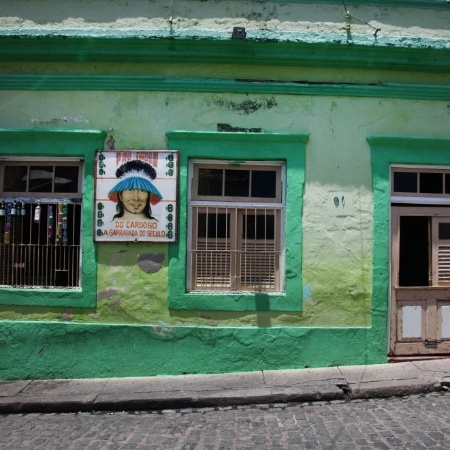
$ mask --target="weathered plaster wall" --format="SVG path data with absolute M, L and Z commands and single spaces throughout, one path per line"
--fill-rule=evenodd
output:
M 166 130 L 216 131 L 218 122 L 241 128 L 259 128 L 265 132 L 300 133 L 310 135 L 306 152 L 306 183 L 303 202 L 303 311 L 296 313 L 256 312 L 168 311 L 167 302 L 168 245 L 159 244 L 99 244 L 97 257 L 98 307 L 91 309 L 0 306 L 0 378 L 87 377 L 126 376 L 270 369 L 386 361 L 387 294 L 380 289 L 372 296 L 373 199 L 368 135 L 397 135 L 448 138 L 449 109 L 447 100 L 416 100 L 342 96 L 233 93 L 90 90 L 0 90 L 0 128 L 10 128 L 111 130 L 117 149 L 166 149 Z M 47 1 L 3 0 L 0 15 L 1 35 L 115 36 L 229 39 L 233 26 L 245 26 L 249 39 L 332 43 L 423 48 L 448 46 L 450 10 L 350 6 L 350 29 L 344 29 L 344 8 L 342 4 L 180 0 L 167 2 L 136 0 L 124 2 L 105 0 Z M 74 63 L 0 62 L 0 73 L 43 75 L 150 75 L 175 78 L 271 80 L 316 83 L 352 83 L 365 86 L 388 82 L 424 85 L 449 85 L 448 73 L 417 73 L 371 70 L 206 64 L 104 63 Z M 138 265 L 140 256 L 146 255 L 147 266 Z
M 310 134 L 306 159 L 306 182 L 303 217 L 303 249 L 304 309 L 302 313 L 242 313 L 199 311 L 185 312 L 170 312 L 167 308 L 167 247 L 163 245 L 125 244 L 102 244 L 98 246 L 98 309 L 92 311 L 36 309 L 1 307 L 0 319 L 48 319 L 112 323 L 195 324 L 213 326 L 313 326 L 330 327 L 367 326 L 371 324 L 372 262 L 372 211 L 370 157 L 366 137 L 370 135 L 413 135 L 443 137 L 447 135 L 448 108 L 445 102 L 406 100 L 264 95 L 137 92 L 24 92 L 2 92 L 2 126 L 9 127 L 112 129 L 117 148 L 166 148 L 165 131 L 173 129 L 215 131 L 218 122 L 249 128 L 259 128 L 271 132 L 293 132 Z M 156 259 L 155 271 L 145 272 L 137 264 L 141 254 L 152 254 Z M 334 198 L 341 200 L 343 195 L 346 207 L 335 207 Z
M 141 0 L 121 2 L 82 0 L 67 2 L 46 0 L 45 7 L 30 0 L 3 0 L 0 27 L 6 30 L 33 31 L 55 31 L 64 28 L 68 31 L 110 33 L 115 30 L 143 33 L 150 31 L 175 35 L 180 33 L 201 34 L 207 30 L 229 35 L 234 26 L 246 27 L 250 38 L 252 34 L 265 38 L 269 38 L 307 33 L 312 39 L 315 33 L 342 35 L 345 39 L 344 22 L 345 9 L 343 5 L 336 4 L 223 1 L 196 1 L 176 0 L 169 2 Z M 360 20 L 352 19 L 351 27 L 352 33 L 373 40 L 374 30 L 380 28 L 379 36 L 406 37 L 420 40 L 422 38 L 435 38 L 444 39 L 450 37 L 448 26 L 450 19 L 450 11 L 440 11 L 438 15 L 434 10 L 425 9 L 415 10 L 411 9 L 348 5 L 348 9 L 353 16 Z

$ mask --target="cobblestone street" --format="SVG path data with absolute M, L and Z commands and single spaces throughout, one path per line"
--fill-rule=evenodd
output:
M 10 450 L 29 449 L 37 450 L 62 449 L 70 450 L 119 449 L 267 449 L 394 449 L 429 450 L 450 448 L 450 394 L 433 393 L 426 395 L 397 398 L 344 402 L 330 402 L 290 405 L 282 404 L 233 407 L 170 410 L 155 412 L 142 412 L 57 414 L 0 415 L 0 449 Z

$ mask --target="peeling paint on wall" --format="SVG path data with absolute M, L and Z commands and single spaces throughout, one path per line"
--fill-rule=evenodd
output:
M 248 115 L 256 112 L 259 110 L 269 110 L 279 105 L 276 100 L 273 96 L 271 97 L 263 98 L 254 100 L 252 99 L 247 99 L 240 102 L 236 102 L 228 100 L 222 99 L 218 99 L 214 101 L 214 105 L 219 107 L 223 107 L 229 110 L 238 112 L 240 114 Z
M 49 124 L 67 124 L 71 122 L 76 123 L 89 123 L 89 120 L 87 119 L 82 115 L 79 115 L 75 116 L 65 116 L 58 118 L 47 119 L 47 120 L 36 118 L 32 118 L 31 121 L 32 124 L 48 125 Z
M 179 34 L 186 30 L 198 36 L 204 30 L 213 30 L 217 33 L 229 34 L 234 26 L 244 27 L 253 35 L 278 39 L 284 32 L 296 36 L 300 32 L 313 36 L 318 33 L 336 33 L 345 39 L 344 20 L 346 9 L 340 4 L 328 4 L 311 2 L 311 4 L 300 3 L 240 2 L 238 6 L 235 1 L 216 1 L 192 0 L 188 2 L 170 2 L 169 8 L 164 2 L 118 2 L 107 0 L 96 0 L 94 9 L 88 7 L 89 1 L 72 2 L 65 4 L 56 0 L 45 0 L 45 6 L 35 6 L 27 0 L 16 0 L 2 3 L 2 17 L 0 17 L 0 27 L 4 30 L 60 32 L 62 28 L 74 32 L 96 32 L 104 34 L 113 31 L 123 32 L 148 30 L 152 33 L 159 32 Z M 442 5 L 438 14 L 432 9 L 420 9 L 420 21 L 411 21 L 411 14 L 405 8 L 353 5 L 349 12 L 361 19 L 351 22 L 352 32 L 373 38 L 372 27 L 381 28 L 384 35 L 420 37 L 430 36 L 449 37 L 449 11 L 444 10 Z
M 142 271 L 146 273 L 154 273 L 161 269 L 165 256 L 163 253 L 153 254 L 155 253 L 146 253 L 139 256 L 137 264 Z

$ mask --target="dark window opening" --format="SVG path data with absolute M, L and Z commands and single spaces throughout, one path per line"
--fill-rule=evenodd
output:
M 394 192 L 415 193 L 418 191 L 417 186 L 417 173 L 413 172 L 394 172 L 393 178 L 393 183 L 394 187 L 393 188 Z
M 450 238 L 450 223 L 449 223 L 442 222 L 438 224 L 438 236 L 439 240 L 449 240 Z
M 60 165 L 56 166 L 52 165 L 5 165 L 3 184 L 3 192 L 26 193 L 38 194 L 41 193 L 77 193 L 79 190 L 79 177 L 80 167 L 76 165 L 72 166 Z
M 27 192 L 28 168 L 27 166 L 5 166 L 4 172 L 3 189 L 4 192 Z
M 275 219 L 274 215 L 244 215 L 243 234 L 244 239 L 252 239 L 273 240 L 275 236 Z
M 276 171 L 262 170 L 255 171 L 255 169 L 252 173 L 252 182 L 251 195 L 252 197 L 269 198 L 276 198 L 277 175 Z
M 445 194 L 449 194 L 450 192 L 450 174 L 446 173 L 445 176 Z
M 443 193 L 443 174 L 441 173 L 428 172 L 420 173 L 420 193 L 441 194 Z
M 246 168 L 237 166 L 232 168 L 199 167 L 193 180 L 193 197 L 223 197 L 223 200 L 238 201 L 245 201 L 250 198 L 260 202 L 265 198 L 269 202 L 282 201 L 281 188 L 280 171 L 270 167 L 258 169 L 250 168 Z M 207 200 L 207 198 L 199 198 L 199 200 Z
M 54 193 L 77 193 L 79 180 L 78 181 L 79 173 L 79 166 L 55 166 Z
M 399 266 L 399 286 L 429 286 L 429 269 L 430 265 L 429 244 L 429 218 L 420 216 L 402 216 L 400 219 L 400 243 Z
M 52 166 L 30 166 L 29 181 L 29 192 L 33 192 L 48 193 L 52 192 L 52 188 L 54 175 Z
M 215 196 L 222 196 L 223 174 L 223 169 L 219 169 L 199 168 L 198 187 L 198 195 Z
M 236 197 L 249 197 L 250 176 L 250 172 L 247 170 L 225 170 L 225 196 Z
M 229 214 L 219 213 L 218 214 L 212 213 L 200 213 L 198 216 L 198 238 L 229 238 L 230 224 L 230 218 Z

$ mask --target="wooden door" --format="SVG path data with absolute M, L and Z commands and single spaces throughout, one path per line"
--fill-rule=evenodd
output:
M 391 211 L 391 275 L 390 354 L 399 356 L 414 355 L 435 355 L 450 354 L 450 207 L 394 206 Z

